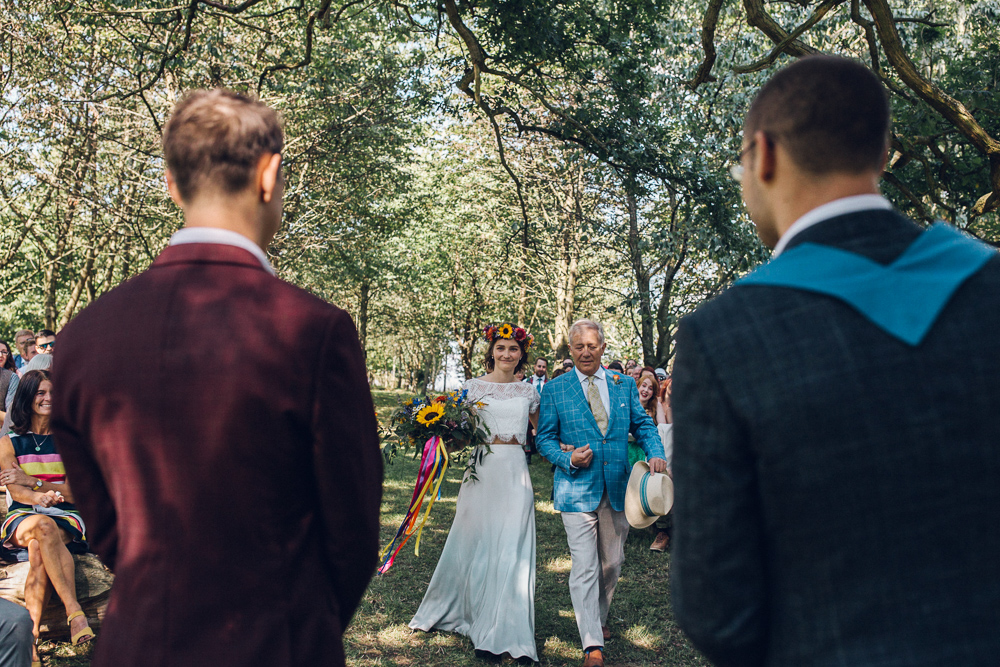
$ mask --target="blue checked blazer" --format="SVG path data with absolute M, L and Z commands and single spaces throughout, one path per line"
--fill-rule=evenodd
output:
M 996 667 L 1000 662 L 1000 272 L 1000 254 L 957 290 L 923 341 L 915 347 L 891 337 L 843 302 L 823 295 L 788 288 L 736 285 L 680 322 L 673 386 L 675 500 L 671 568 L 674 615 L 695 644 L 717 667 Z M 920 228 L 893 211 L 865 211 L 824 221 L 795 235 L 788 248 L 808 241 L 855 252 L 884 265 L 894 261 L 920 233 Z
M 612 509 L 623 512 L 625 492 L 630 471 L 628 464 L 628 436 L 630 431 L 649 458 L 663 458 L 665 454 L 656 425 L 642 407 L 634 380 L 627 375 L 614 373 L 605 369 L 609 396 L 609 423 L 606 435 L 601 434 L 575 370 L 571 371 L 547 383 L 542 394 L 536 441 L 538 452 L 557 467 L 554 480 L 555 510 L 562 512 L 591 512 L 596 510 L 606 490 Z M 589 445 L 594 456 L 588 468 L 570 469 L 571 452 L 561 452 L 560 442 L 578 447 Z

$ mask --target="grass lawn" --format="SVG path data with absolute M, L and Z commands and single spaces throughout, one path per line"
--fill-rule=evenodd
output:
M 344 639 L 349 665 L 360 667 L 415 666 L 430 667 L 482 666 L 488 664 L 474 656 L 472 644 L 464 637 L 447 633 L 412 633 L 407 624 L 418 607 L 442 549 L 455 512 L 455 501 L 460 485 L 461 469 L 450 469 L 442 486 L 442 499 L 436 503 L 422 537 L 420 557 L 413 556 L 413 539 L 404 547 L 389 574 L 373 579 Z M 668 578 L 670 555 L 649 552 L 653 532 L 632 530 L 626 545 L 626 559 L 608 620 L 613 634 L 606 647 L 606 659 L 615 667 L 690 666 L 708 665 L 675 626 L 670 608 Z M 537 562 L 535 606 L 536 625 L 535 634 L 542 666 L 579 666 L 583 659 L 567 582 L 571 563 L 561 519 L 550 501 L 552 478 L 550 465 L 536 455 L 530 469 L 536 500 Z M 405 454 L 386 467 L 382 513 L 382 545 L 389 543 L 406 511 L 417 472 L 417 462 Z M 47 642 L 42 648 L 51 666 L 82 667 L 89 664 L 90 649 L 75 650 L 67 644 Z M 376 391 L 374 396 L 380 417 L 385 418 L 404 394 Z
M 411 633 L 407 624 L 419 605 L 445 541 L 454 515 L 462 470 L 450 469 L 442 486 L 442 499 L 435 504 L 422 538 L 420 557 L 413 556 L 413 540 L 403 548 L 392 569 L 384 576 L 374 578 L 345 638 L 349 664 L 361 667 L 422 665 L 444 667 L 488 664 L 474 656 L 472 644 L 462 636 L 446 633 Z M 613 634 L 606 647 L 606 660 L 615 667 L 708 665 L 675 626 L 669 603 L 669 555 L 648 551 L 654 536 L 653 532 L 632 530 L 626 545 L 626 559 L 608 620 Z M 552 479 L 550 464 L 535 456 L 530 471 L 536 499 L 537 563 L 535 604 L 536 640 L 542 665 L 577 666 L 583 661 L 567 580 L 571 566 L 563 524 L 551 501 Z M 404 454 L 386 468 L 382 514 L 382 544 L 391 540 L 407 508 L 417 471 L 417 462 Z M 375 401 L 382 418 L 395 406 L 397 394 L 375 391 Z

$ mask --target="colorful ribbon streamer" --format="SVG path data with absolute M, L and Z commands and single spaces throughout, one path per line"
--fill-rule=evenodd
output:
M 436 498 L 449 463 L 449 456 L 443 440 L 438 436 L 433 436 L 425 443 L 415 487 L 407 513 L 393 539 L 380 554 L 381 564 L 377 571 L 379 575 L 385 574 L 391 567 L 397 555 L 416 529 L 417 535 L 414 553 L 418 557 L 421 534 Z M 423 502 L 429 495 L 430 499 L 418 529 L 417 524 Z

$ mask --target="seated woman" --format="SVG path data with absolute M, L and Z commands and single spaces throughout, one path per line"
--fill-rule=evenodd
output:
M 7 516 L 0 530 L 4 556 L 17 561 L 27 560 L 30 564 L 25 586 L 25 604 L 33 622 L 33 633 L 37 640 L 42 612 L 53 588 L 64 604 L 73 645 L 81 644 L 95 638 L 76 596 L 73 554 L 87 552 L 84 524 L 72 503 L 73 497 L 60 456 L 56 452 L 49 426 L 51 412 L 52 384 L 48 371 L 26 372 L 18 385 L 10 411 L 11 434 L 0 439 L 0 484 L 7 485 L 10 501 Z M 37 651 L 32 660 L 38 661 Z

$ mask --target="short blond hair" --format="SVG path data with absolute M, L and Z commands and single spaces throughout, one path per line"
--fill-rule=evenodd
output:
M 277 113 L 254 98 L 224 89 L 191 91 L 176 107 L 163 132 L 163 147 L 166 164 L 184 201 L 190 201 L 206 183 L 212 183 L 228 194 L 234 194 L 248 187 L 259 159 L 266 154 L 280 154 L 283 148 L 283 133 Z

